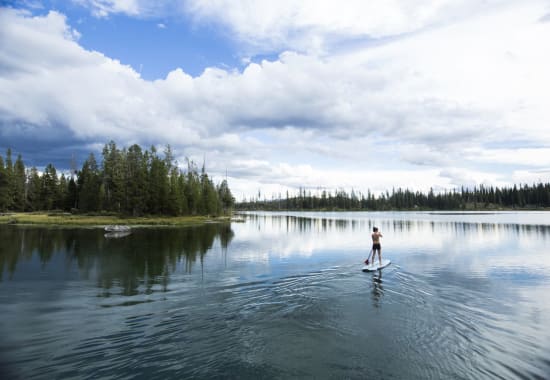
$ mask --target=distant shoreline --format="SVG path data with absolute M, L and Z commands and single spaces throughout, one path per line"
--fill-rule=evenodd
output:
M 202 225 L 212 223 L 225 223 L 230 221 L 230 216 L 209 217 L 207 216 L 179 216 L 175 217 L 163 216 L 128 217 L 120 216 L 84 215 L 65 213 L 4 213 L 0 215 L 0 225 L 21 225 L 83 227 L 97 228 L 101 228 L 108 225 L 126 225 L 134 227 L 169 226 L 185 226 Z
M 241 213 L 250 212 L 263 212 L 267 211 L 272 212 L 423 212 L 444 215 L 463 214 L 467 214 L 471 215 L 476 213 L 481 214 L 520 211 L 550 211 L 550 207 L 524 207 L 522 208 L 518 207 L 516 208 L 482 208 L 458 210 L 430 209 L 425 208 L 409 209 L 385 209 L 381 210 L 375 209 L 324 209 L 279 209 L 269 208 L 247 209 L 241 209 L 237 208 L 235 211 L 236 213 L 243 212 Z

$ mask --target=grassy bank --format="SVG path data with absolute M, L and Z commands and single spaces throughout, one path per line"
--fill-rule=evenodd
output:
M 86 226 L 90 227 L 110 225 L 152 226 L 183 226 L 198 225 L 208 223 L 229 221 L 229 217 L 184 216 L 180 217 L 155 216 L 151 217 L 133 217 L 103 216 L 77 215 L 61 213 L 9 213 L 0 215 L 0 224 L 42 225 L 71 226 Z

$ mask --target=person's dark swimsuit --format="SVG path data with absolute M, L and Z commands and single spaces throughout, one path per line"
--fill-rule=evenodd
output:
M 381 250 L 381 244 L 379 243 L 373 243 L 372 248 L 374 250 Z

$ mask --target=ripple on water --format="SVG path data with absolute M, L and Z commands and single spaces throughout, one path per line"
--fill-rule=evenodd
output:
M 263 377 L 400 377 L 405 373 L 411 378 L 543 378 L 550 362 L 540 354 L 545 346 L 538 336 L 540 328 L 520 326 L 521 317 L 513 303 L 492 294 L 491 284 L 481 277 L 461 277 L 442 273 L 411 274 L 394 264 L 380 273 L 364 273 L 350 265 L 279 277 L 271 275 L 252 280 L 228 278 L 194 287 L 188 284 L 176 285 L 162 298 L 153 298 L 154 302 L 136 303 L 130 307 L 117 307 L 118 301 L 96 311 L 98 318 L 112 318 L 109 326 L 84 335 L 77 345 L 61 351 L 39 367 L 40 373 L 52 373 L 64 377 L 130 378 L 137 373 L 151 378 L 188 377 L 221 377 L 236 374 Z
M 400 334 L 394 334 L 397 338 L 398 355 L 409 356 L 411 350 L 430 361 L 427 377 L 445 377 L 451 374 L 460 374 L 466 378 L 494 377 L 501 378 L 544 378 L 546 372 L 550 367 L 542 360 L 532 360 L 543 349 L 536 334 L 537 328 L 524 328 L 517 310 L 511 302 L 493 296 L 485 279 L 481 276 L 473 275 L 461 280 L 456 278 L 448 277 L 439 285 L 433 282 L 433 273 L 423 276 L 397 272 L 394 277 L 396 290 L 392 293 L 401 305 L 407 305 L 403 313 L 399 314 L 395 322 L 403 326 Z M 469 281 L 468 286 L 461 286 Z

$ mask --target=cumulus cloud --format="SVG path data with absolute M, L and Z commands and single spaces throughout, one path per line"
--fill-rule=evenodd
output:
M 463 168 L 455 167 L 449 167 L 442 170 L 439 174 L 440 177 L 447 178 L 449 182 L 448 183 L 454 188 L 461 188 L 459 187 L 471 188 L 481 184 L 489 186 L 497 186 L 502 187 L 509 186 L 510 182 L 502 180 L 498 174 L 489 171 L 485 172 L 471 169 L 467 170 Z
M 140 136 L 154 136 L 158 133 L 153 129 L 160 125 L 170 135 L 177 131 L 186 133 L 192 140 L 195 133 L 188 127 L 185 119 L 177 118 L 172 112 L 166 112 L 166 103 L 162 98 L 161 92 L 154 83 L 143 81 L 135 70 L 98 52 L 86 51 L 75 41 L 72 30 L 68 27 L 64 16 L 56 12 L 51 12 L 43 17 L 32 17 L 17 11 L 5 10 L 0 17 L 2 22 L 2 36 L 10 43 L 2 43 L 2 55 L 0 59 L 3 75 L 2 95 L 0 120 L 5 124 L 22 122 L 33 125 L 40 129 L 56 128 L 65 130 L 74 136 L 87 139 L 102 138 L 109 135 L 125 141 L 138 140 Z
M 267 0 L 243 0 L 239 1 L 223 0 L 190 0 L 185 3 L 185 10 L 201 22 L 208 21 L 218 23 L 229 29 L 238 39 L 246 42 L 255 49 L 264 50 L 283 50 L 288 49 L 306 52 L 324 52 L 326 48 L 343 41 L 365 38 L 375 39 L 392 36 L 397 36 L 418 31 L 447 22 L 463 18 L 483 11 L 488 7 L 487 2 L 471 1 L 455 1 L 451 0 L 434 2 L 426 0 L 412 2 L 405 0 L 395 1 L 373 0 L 369 1 L 351 0 L 344 3 L 327 0 L 306 0 L 302 1 L 282 0 L 274 2 Z M 507 3 L 496 0 L 488 3 L 494 6 Z
M 529 185 L 537 183 L 547 183 L 550 176 L 550 167 L 542 168 L 538 170 L 514 170 L 512 177 L 513 183 L 518 184 L 529 184 Z
M 517 167 L 521 166 L 538 168 L 550 167 L 550 147 L 545 147 L 543 148 L 498 148 L 479 151 L 473 151 L 469 153 L 471 159 L 492 164 L 509 164 Z
M 268 44 L 271 49 L 287 48 L 274 60 L 247 60 L 244 69 L 207 68 L 196 78 L 177 68 L 162 80 L 145 81 L 134 68 L 79 45 L 79 34 L 61 13 L 52 11 L 42 17 L 4 7 L 0 13 L 0 136 L 9 142 L 29 134 L 47 136 L 50 141 L 73 138 L 91 145 L 113 139 L 119 143 L 170 144 L 179 152 L 200 162 L 208 152 L 207 163 L 220 177 L 227 170 L 244 191 L 255 186 L 275 190 L 303 186 L 383 188 L 398 186 L 423 189 L 428 184 L 442 187 L 477 182 L 510 183 L 518 163 L 528 171 L 550 165 L 549 161 L 537 159 L 550 148 L 550 116 L 546 105 L 550 83 L 550 53 L 539 42 L 550 40 L 550 23 L 540 21 L 549 13 L 543 2 L 508 3 L 504 1 L 486 2 L 422 2 L 412 10 L 407 2 L 351 2 L 346 9 L 335 8 L 335 2 L 240 2 L 227 4 L 222 1 L 186 1 L 184 9 L 199 22 L 222 23 L 235 32 L 235 38 L 251 45 Z M 103 17 L 116 12 L 144 17 L 160 11 L 140 1 L 81 0 Z M 354 41 L 345 48 L 320 54 L 301 47 L 305 40 L 316 36 L 324 44 L 335 38 Z M 500 166 L 500 172 L 475 168 L 479 163 Z M 370 38 L 381 38 L 380 42 L 372 45 Z

